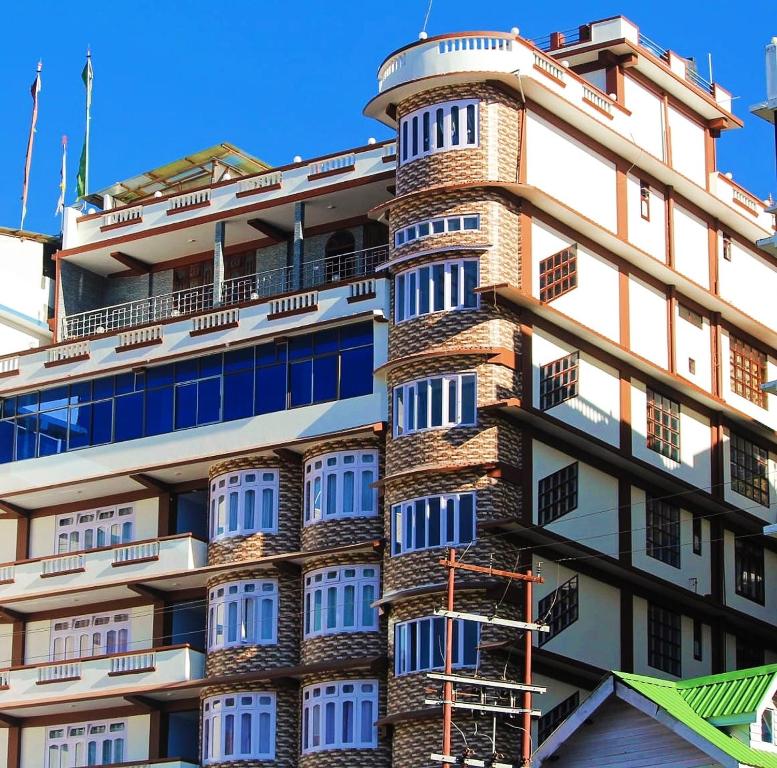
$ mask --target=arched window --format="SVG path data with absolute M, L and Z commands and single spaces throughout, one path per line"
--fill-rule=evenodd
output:
M 346 230 L 340 230 L 330 236 L 325 246 L 325 282 L 335 282 L 356 276 L 357 261 L 355 255 L 355 240 L 353 234 Z

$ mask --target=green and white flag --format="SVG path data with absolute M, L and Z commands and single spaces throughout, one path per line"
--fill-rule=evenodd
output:
M 76 191 L 79 199 L 85 197 L 88 192 L 89 156 L 90 119 L 90 114 L 92 94 L 93 74 L 90 51 L 88 51 L 86 63 L 82 72 L 82 77 L 86 90 L 86 116 L 85 137 L 77 175 Z

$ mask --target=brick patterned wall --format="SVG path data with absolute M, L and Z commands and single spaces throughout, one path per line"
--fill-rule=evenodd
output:
M 519 158 L 521 112 L 518 100 L 493 86 L 483 83 L 472 83 L 431 89 L 414 95 L 399 104 L 397 110 L 398 118 L 424 106 L 451 100 L 476 98 L 481 100 L 479 115 L 479 148 L 452 150 L 437 153 L 397 166 L 397 196 L 426 187 L 444 184 L 457 184 L 487 180 L 489 176 L 489 163 L 488 150 L 492 132 L 491 119 L 496 118 L 494 138 L 498 143 L 495 175 L 499 181 L 516 182 Z M 496 104 L 494 113 L 489 108 L 490 104 Z
M 265 766 L 275 768 L 297 768 L 300 742 L 299 727 L 299 692 L 296 686 L 275 689 L 265 684 L 249 683 L 243 686 L 228 685 L 210 686 L 203 689 L 200 696 L 201 700 L 211 696 L 234 693 L 274 692 L 276 696 L 276 728 L 275 759 L 270 761 L 264 760 L 234 760 L 208 764 L 217 768 L 264 768 Z M 200 755 L 202 750 L 202 729 L 200 725 Z
M 212 589 L 222 583 L 240 580 L 276 579 L 278 583 L 278 610 L 277 643 L 270 645 L 249 645 L 222 649 L 208 653 L 206 661 L 206 677 L 248 672 L 255 672 L 270 668 L 291 667 L 299 663 L 301 627 L 301 610 L 302 602 L 299 576 L 293 571 L 270 569 L 260 570 L 236 569 L 227 573 L 222 573 L 208 582 L 207 595 Z
M 265 556 L 300 550 L 301 490 L 302 483 L 301 462 L 267 457 L 240 457 L 215 464 L 210 468 L 209 475 L 211 485 L 216 478 L 231 472 L 252 469 L 279 469 L 279 493 L 277 534 L 256 533 L 249 536 L 231 536 L 210 543 L 208 549 L 208 565 L 219 565 L 253 560 Z
M 378 749 L 360 750 L 328 750 L 307 754 L 301 754 L 299 760 L 299 768 L 388 768 L 391 764 L 391 740 L 385 729 L 378 729 Z M 370 680 L 377 679 L 379 684 L 378 707 L 377 720 L 385 716 L 387 691 L 385 680 L 365 670 L 361 672 L 341 673 L 334 674 L 322 673 L 307 676 L 300 682 L 300 712 L 302 705 L 302 687 L 323 682 L 336 682 L 346 680 Z

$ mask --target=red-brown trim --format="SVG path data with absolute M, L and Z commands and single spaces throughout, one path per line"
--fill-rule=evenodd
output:
M 630 338 L 630 283 L 629 274 L 624 265 L 620 265 L 618 277 L 619 279 L 619 342 L 622 347 L 630 349 L 631 345 Z
M 38 577 L 44 579 L 57 577 L 65 575 L 70 575 L 78 573 L 84 573 L 86 569 L 82 567 L 50 573 L 40 573 Z
M 5 378 L 10 377 L 15 375 L 19 375 L 20 371 L 18 368 L 16 369 L 7 371 L 0 373 L 0 378 Z
M 326 178 L 351 172 L 355 169 L 355 163 L 350 165 L 331 169 L 330 170 L 312 174 L 308 174 L 307 179 L 310 181 Z
M 533 219 L 522 207 L 519 216 L 520 242 L 520 285 L 522 290 L 532 294 L 533 280 L 533 266 L 532 235 Z
M 90 359 L 90 353 L 84 353 L 73 357 L 56 360 L 51 360 L 44 362 L 44 368 L 50 368 L 86 360 Z
M 628 232 L 628 167 L 622 162 L 617 162 L 615 172 L 615 195 L 617 226 L 617 236 L 624 241 L 629 241 Z
M 349 296 L 346 300 L 348 304 L 358 303 L 358 302 L 370 300 L 375 299 L 377 295 L 375 291 L 370 292 L 361 294 L 353 296 Z
M 100 226 L 100 232 L 104 232 L 122 228 L 138 224 L 142 224 L 143 220 L 142 216 L 139 217 L 107 225 Z M 101 214 L 95 214 L 98 215 L 104 215 L 105 211 Z M 134 205 L 126 207 L 135 207 Z M 63 253 L 63 250 L 58 253 Z
M 147 347 L 158 345 L 163 343 L 163 338 L 156 338 L 124 345 L 116 346 L 114 352 L 119 353 Z
M 667 341 L 667 350 L 668 370 L 672 375 L 677 375 L 676 344 L 676 321 L 677 293 L 673 284 L 666 287 Z
M 527 110 L 525 101 L 520 110 L 519 145 L 519 159 L 518 182 L 524 184 L 527 178 L 527 148 Z
M 211 200 L 207 200 L 175 208 L 168 208 L 165 215 L 170 216 L 175 215 L 179 213 L 186 212 L 193 210 L 209 207 L 211 204 Z
M 675 270 L 675 225 L 674 221 L 675 209 L 675 195 L 673 187 L 667 186 L 664 193 L 665 199 L 666 249 L 666 263 L 669 268 Z
M 544 69 L 535 63 L 534 62 L 533 67 L 535 71 L 539 72 L 562 88 L 566 88 L 566 83 L 561 79 L 557 77 L 550 72 Z
M 632 672 L 634 668 L 634 613 L 633 608 L 634 596 L 632 591 L 624 584 L 620 589 L 620 613 L 619 617 L 620 629 L 620 669 L 625 672 Z
M 200 328 L 189 332 L 189 337 L 198 337 L 212 333 L 231 329 L 239 327 L 239 321 L 236 320 L 216 325 Z
M 277 183 L 258 188 L 239 191 L 235 192 L 235 197 L 239 199 L 275 190 L 281 189 L 283 183 Z
M 628 565 L 632 565 L 632 528 L 631 505 L 631 482 L 629 478 L 618 476 L 618 522 L 619 544 L 619 553 L 618 557 L 621 562 Z
M 304 307 L 300 307 L 275 313 L 271 313 L 267 315 L 267 320 L 269 321 L 277 319 L 309 313 L 318 311 L 318 304 L 315 304 Z
M 629 376 L 625 375 L 621 372 L 619 383 L 619 408 L 620 412 L 619 431 L 619 446 L 621 453 L 629 457 L 632 452 L 632 439 L 633 441 L 631 418 L 632 403 L 631 394 L 631 380 Z
M 709 290 L 714 296 L 719 296 L 719 273 L 718 250 L 718 230 L 717 221 L 713 224 L 708 222 L 708 258 Z

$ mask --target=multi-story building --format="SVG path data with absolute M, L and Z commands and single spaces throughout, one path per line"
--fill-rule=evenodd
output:
M 721 132 L 740 126 L 726 91 L 701 79 L 691 62 L 653 44 L 621 16 L 534 42 L 511 33 L 461 33 L 420 40 L 385 59 L 366 113 L 397 130 L 397 139 L 273 169 L 231 147 L 198 155 L 190 178 L 179 165 L 106 189 L 99 212 L 69 212 L 57 265 L 56 344 L 18 357 L 18 374 L 2 383 L 0 521 L 0 658 L 0 744 L 12 768 L 129 762 L 134 765 L 424 766 L 439 747 L 441 711 L 427 705 L 427 671 L 442 665 L 442 619 L 434 616 L 446 584 L 439 558 L 449 544 L 471 563 L 542 570 L 535 609 L 551 626 L 533 656 L 537 682 L 548 687 L 533 736 L 535 745 L 610 669 L 680 678 L 727 670 L 775 658 L 777 544 L 760 533 L 777 516 L 775 404 L 758 386 L 776 375 L 775 261 L 754 245 L 773 231 L 763 203 L 715 168 L 715 143 Z M 518 637 L 497 627 L 456 624 L 455 667 L 495 676 L 512 673 L 520 656 Z M 519 617 L 519 590 L 488 577 L 460 577 L 456 608 Z M 490 722 L 456 716 L 456 745 L 491 754 Z M 509 722 L 497 730 L 497 750 L 514 758 L 519 731 Z

